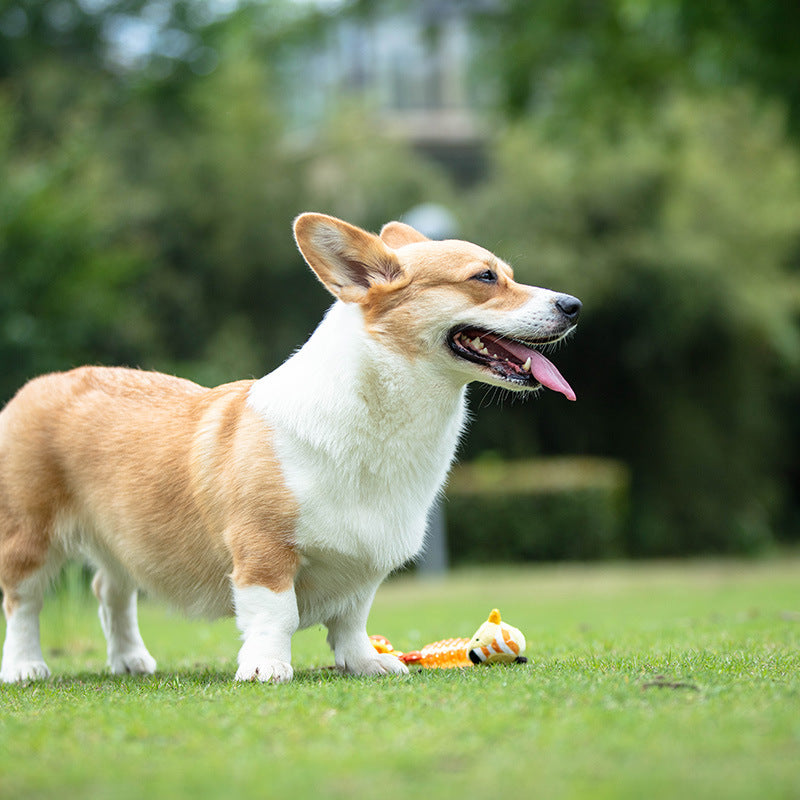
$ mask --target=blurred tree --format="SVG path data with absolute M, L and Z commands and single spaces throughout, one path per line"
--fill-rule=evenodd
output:
M 782 114 L 761 109 L 746 93 L 726 97 L 676 97 L 653 108 L 649 122 L 633 114 L 611 134 L 595 127 L 568 138 L 530 120 L 513 127 L 498 142 L 494 175 L 476 195 L 468 233 L 508 257 L 523 281 L 577 293 L 587 308 L 576 339 L 557 359 L 578 392 L 579 402 L 568 408 L 547 398 L 535 412 L 514 406 L 495 416 L 484 410 L 484 430 L 501 431 L 525 447 L 524 430 L 536 430 L 540 451 L 614 454 L 632 465 L 637 503 L 633 552 L 654 554 L 755 547 L 769 542 L 779 506 L 780 468 L 787 466 L 780 436 L 787 429 L 781 400 L 781 379 L 800 364 L 800 337 L 796 323 L 800 285 L 791 265 L 800 237 L 800 161 L 784 141 Z M 491 448 L 491 442 L 472 436 L 468 448 Z
M 96 68 L 103 63 L 106 46 L 102 28 L 102 20 L 124 9 L 130 14 L 144 6 L 144 0 L 111 1 L 96 11 L 90 11 L 88 5 L 75 0 L 1 0 L 0 5 L 0 81 L 22 75 L 33 65 L 46 60 L 64 62 L 77 66 Z
M 752 85 L 766 95 L 783 100 L 789 109 L 789 121 L 795 135 L 800 135 L 800 50 L 796 45 L 796 32 L 800 27 L 800 5 L 792 0 L 716 0 L 700 3 L 692 0 L 583 0 L 508 0 L 488 6 L 488 11 L 477 18 L 490 49 L 486 62 L 501 89 L 501 105 L 511 117 L 518 118 L 532 110 L 583 124 L 601 118 L 613 122 L 616 109 L 636 107 L 643 113 L 665 92 L 677 85 L 703 89 L 720 89 Z
M 678 4 L 679 23 L 687 53 L 692 56 L 697 77 L 707 85 L 752 85 L 768 96 L 782 99 L 788 108 L 790 127 L 796 137 L 800 135 L 800 50 L 797 45 L 797 32 L 800 28 L 800 4 L 791 0 L 772 0 L 768 3 L 756 0 L 716 0 L 700 3 L 689 0 L 681 0 Z
M 534 108 L 539 112 L 571 115 L 579 109 L 583 120 L 618 103 L 646 102 L 674 77 L 681 58 L 681 40 L 676 25 L 676 4 L 671 0 L 610 0 L 606 2 L 591 0 L 541 0 L 533 4 L 522 0 L 507 0 L 491 7 L 488 13 L 480 18 L 480 27 L 490 48 L 489 63 L 499 79 L 502 106 L 511 117 L 519 118 Z
M 144 347 L 157 348 L 146 313 L 126 300 L 125 291 L 149 268 L 145 253 L 131 243 L 123 244 L 117 235 L 116 220 L 104 202 L 116 180 L 113 167 L 94 159 L 91 134 L 77 128 L 64 134 L 59 150 L 24 159 L 12 146 L 14 117 L 7 103 L 0 101 L 0 258 L 0 397 L 7 399 L 27 379 L 45 371 L 100 360 L 123 362 L 133 359 Z
M 295 321 L 285 306 L 285 296 L 300 290 L 298 262 L 291 237 L 291 220 L 297 212 L 300 185 L 294 160 L 283 152 L 281 122 L 270 91 L 270 75 L 247 35 L 237 28 L 218 44 L 222 56 L 219 67 L 184 94 L 182 115 L 162 130 L 150 131 L 149 139 L 124 142 L 124 159 L 131 167 L 128 181 L 150 199 L 137 221 L 143 235 L 156 244 L 163 264 L 140 287 L 172 359 L 191 361 L 212 380 L 251 374 L 264 369 L 266 351 L 276 350 L 266 363 L 273 364 L 298 343 Z M 213 368 L 205 364 L 215 352 Z

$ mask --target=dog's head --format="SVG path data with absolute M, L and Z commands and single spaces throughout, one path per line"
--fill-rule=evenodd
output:
M 410 359 L 423 358 L 437 362 L 466 382 L 475 380 L 509 389 L 535 390 L 545 386 L 575 400 L 574 391 L 540 349 L 562 339 L 575 328 L 582 303 L 574 297 L 514 282 L 511 267 L 478 245 L 456 240 L 432 241 L 411 227 L 397 221 L 386 224 L 379 237 L 327 215 L 305 213 L 296 219 L 294 228 L 297 244 L 306 261 L 329 291 L 341 301 L 361 306 L 367 331 L 386 346 Z

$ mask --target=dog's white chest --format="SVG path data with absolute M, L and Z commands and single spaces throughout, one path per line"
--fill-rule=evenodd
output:
M 283 475 L 300 508 L 295 540 L 301 553 L 328 554 L 356 568 L 383 576 L 415 556 L 422 547 L 428 511 L 446 478 L 464 422 L 464 388 L 436 382 L 436 376 L 390 353 L 385 355 L 365 341 L 363 325 L 352 308 L 336 304 L 307 344 L 290 359 L 255 385 L 249 401 L 274 431 L 274 445 Z
M 352 430 L 350 446 L 335 454 L 320 450 L 312 444 L 286 432 L 276 434 L 276 449 L 287 484 L 297 500 L 300 511 L 295 539 L 301 549 L 329 550 L 388 572 L 414 556 L 422 546 L 427 513 L 446 474 L 455 445 L 431 447 L 430 442 L 395 441 L 382 443 L 381 448 L 369 447 L 364 450 L 358 446 L 359 431 Z
M 447 449 L 439 445 L 440 453 L 433 459 L 429 441 L 421 453 L 408 440 L 397 442 L 366 458 L 351 453 L 349 458 L 336 459 L 289 435 L 276 435 L 276 448 L 288 485 L 298 501 L 299 513 L 295 535 L 298 548 L 305 559 L 295 582 L 302 628 L 345 612 L 355 599 L 371 591 L 389 573 L 415 557 L 423 547 L 428 512 L 445 478 L 457 437 Z

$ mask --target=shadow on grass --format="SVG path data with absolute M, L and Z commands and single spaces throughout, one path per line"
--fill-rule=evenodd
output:
M 233 665 L 229 670 L 199 667 L 195 669 L 185 668 L 174 670 L 159 670 L 152 675 L 116 675 L 106 672 L 83 671 L 69 674 L 56 674 L 44 682 L 24 682 L 19 686 L 49 685 L 56 688 L 68 691 L 75 689 L 119 690 L 146 689 L 155 691 L 197 687 L 241 687 L 249 684 L 234 681 L 235 669 Z M 307 685 L 323 683 L 351 682 L 364 679 L 346 675 L 333 667 L 316 667 L 296 670 L 291 685 Z M 251 685 L 265 685 L 252 680 Z M 376 681 L 387 676 L 375 676 Z
M 24 695 L 27 686 L 32 689 L 41 688 L 45 694 L 129 696 L 136 695 L 146 697 L 220 694 L 250 696 L 255 692 L 278 697 L 321 687 L 338 688 L 349 694 L 349 688 L 356 692 L 381 685 L 392 690 L 419 685 L 449 687 L 472 685 L 484 687 L 488 684 L 503 683 L 513 676 L 524 681 L 530 677 L 531 666 L 501 665 L 488 667 L 445 670 L 413 669 L 406 675 L 353 676 L 345 674 L 334 667 L 309 667 L 296 670 L 292 682 L 277 685 L 255 681 L 238 683 L 234 678 L 236 667 L 226 668 L 185 667 L 174 670 L 161 670 L 152 675 L 113 675 L 107 672 L 82 671 L 54 676 L 46 681 L 18 685 L 20 696 Z

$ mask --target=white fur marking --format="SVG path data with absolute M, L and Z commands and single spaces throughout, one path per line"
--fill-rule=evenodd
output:
M 300 624 L 294 588 L 276 593 L 265 587 L 257 586 L 239 587 L 233 586 L 233 594 L 237 624 L 242 634 L 243 644 L 239 652 L 236 680 L 281 683 L 290 681 L 294 675 L 291 665 L 291 637 Z
M 328 621 L 328 642 L 334 651 L 336 664 L 339 669 L 347 673 L 361 675 L 408 674 L 408 668 L 395 656 L 388 654 L 379 654 L 372 645 L 366 632 L 366 623 L 376 587 L 365 596 L 359 598 L 351 612 Z
M 50 672 L 44 661 L 40 643 L 39 616 L 42 605 L 41 597 L 25 598 L 19 602 L 14 610 L 7 618 L 6 636 L 3 648 L 2 665 L 0 669 L 0 681 L 10 683 L 21 681 L 49 678 Z
M 99 601 L 99 616 L 102 628 L 107 641 L 108 664 L 113 674 L 153 674 L 156 669 L 156 662 L 147 649 L 139 631 L 137 605 L 137 591 L 116 585 L 106 573 L 99 571 L 93 582 L 93 589 Z

